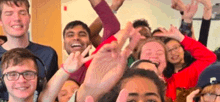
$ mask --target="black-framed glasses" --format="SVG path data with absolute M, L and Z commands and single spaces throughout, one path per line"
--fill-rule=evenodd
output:
M 204 93 L 206 94 L 201 94 L 201 96 L 203 96 L 204 101 L 207 102 L 215 102 L 217 96 L 220 96 L 220 95 L 219 95 L 212 93 Z
M 175 46 L 174 48 L 168 50 L 168 53 L 171 53 L 172 51 L 176 51 L 175 52 L 180 50 L 178 49 L 182 46 L 181 45 L 177 45 L 179 46 Z
M 3 77 L 6 76 L 7 80 L 12 81 L 17 81 L 19 79 L 20 75 L 22 75 L 24 79 L 29 80 L 33 80 L 37 74 L 37 73 L 33 71 L 29 71 L 21 72 L 21 73 L 13 71 L 14 72 L 10 72 L 3 74 L 2 78 Z

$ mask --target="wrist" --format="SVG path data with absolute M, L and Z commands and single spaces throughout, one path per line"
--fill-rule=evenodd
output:
M 63 71 L 69 75 L 72 73 L 70 72 L 63 67 L 65 66 L 61 67 Z
M 188 23 L 192 23 L 192 19 L 188 18 L 183 20 L 185 21 L 184 22 Z
M 98 90 L 95 89 L 97 88 L 91 88 L 90 86 L 86 85 L 83 83 L 80 87 L 77 93 L 76 98 L 77 102 L 84 102 L 84 101 L 86 98 L 86 96 L 92 96 L 94 100 L 94 102 L 96 102 L 99 98 L 100 94 Z
M 111 5 L 110 8 L 114 13 L 114 11 L 117 12 L 119 8 L 113 5 Z

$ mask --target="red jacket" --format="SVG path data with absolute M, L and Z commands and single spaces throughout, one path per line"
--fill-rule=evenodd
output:
M 188 89 L 196 86 L 198 79 L 199 76 L 202 71 L 211 64 L 215 62 L 216 60 L 216 55 L 199 42 L 192 39 L 192 38 L 185 36 L 184 40 L 181 43 L 184 47 L 185 50 L 190 52 L 191 55 L 196 59 L 192 64 L 181 71 L 172 75 L 170 78 L 166 79 L 167 85 L 166 96 L 171 99 L 174 100 L 176 99 L 176 88 L 184 88 Z

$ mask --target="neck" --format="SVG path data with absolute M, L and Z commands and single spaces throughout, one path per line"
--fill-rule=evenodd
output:
M 33 99 L 34 95 L 31 96 L 27 98 L 23 99 L 22 99 L 14 97 L 10 96 L 12 97 L 9 96 L 9 101 L 7 102 L 33 102 Z
M 6 42 L 1 46 L 6 50 L 10 50 L 14 48 L 26 48 L 29 44 L 28 35 L 26 34 L 23 36 L 19 37 L 15 37 L 7 36 L 7 42 Z

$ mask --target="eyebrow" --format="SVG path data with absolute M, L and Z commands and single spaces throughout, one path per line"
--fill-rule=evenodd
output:
M 147 93 L 145 93 L 145 96 L 155 96 L 159 98 L 159 95 L 155 93 L 151 92 Z M 136 93 L 129 93 L 129 96 L 138 96 L 140 94 Z
M 145 93 L 145 96 L 154 96 L 159 97 L 159 95 L 155 93 L 151 92 L 147 93 Z
M 87 34 L 87 32 L 85 31 L 79 31 L 79 33 L 83 33 Z
M 138 93 L 129 93 L 129 96 L 138 96 Z

